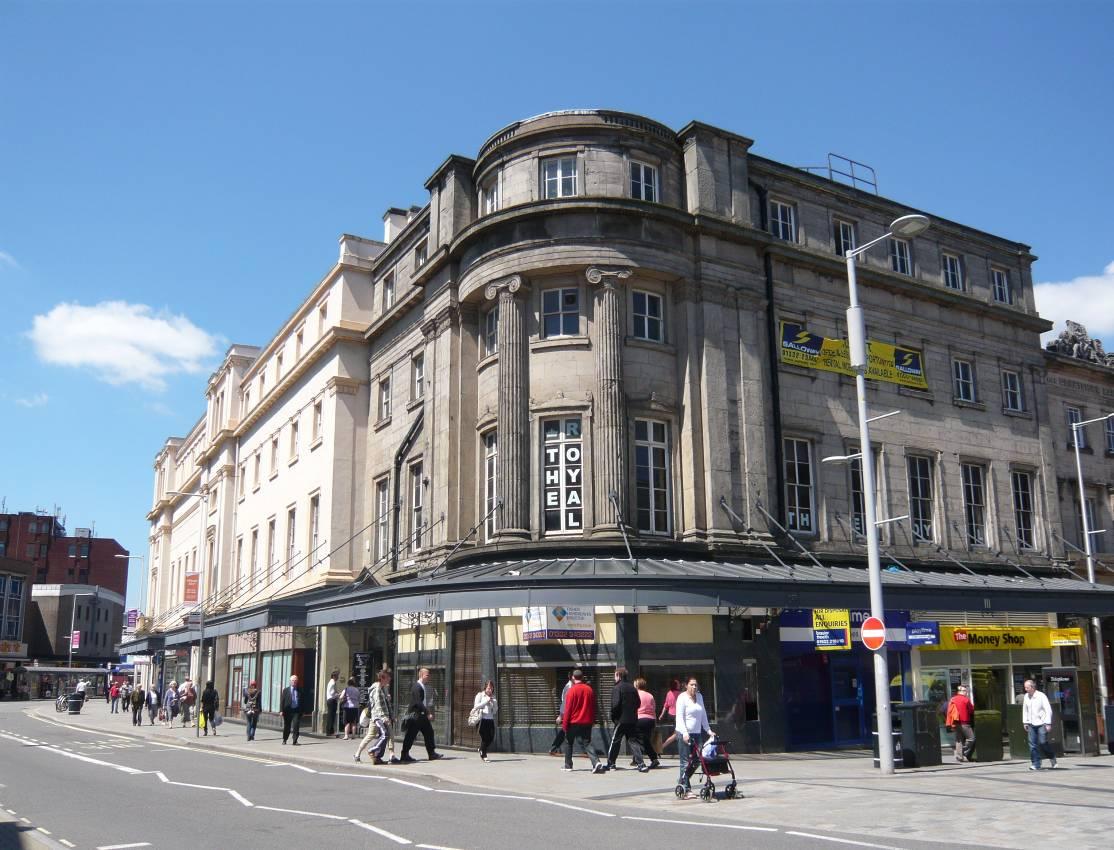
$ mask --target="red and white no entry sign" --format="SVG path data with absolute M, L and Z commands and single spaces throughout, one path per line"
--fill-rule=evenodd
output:
M 879 618 L 873 617 L 869 617 L 863 623 L 861 627 L 861 641 L 870 650 L 878 650 L 884 645 L 886 640 L 884 623 Z

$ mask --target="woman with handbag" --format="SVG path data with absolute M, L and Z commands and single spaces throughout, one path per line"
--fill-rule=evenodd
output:
M 339 694 L 340 700 L 340 706 L 343 713 L 344 723 L 344 740 L 350 740 L 358 738 L 358 728 L 360 693 L 354 677 L 349 677 L 344 690 Z
M 241 708 L 246 721 L 247 741 L 254 741 L 257 724 L 260 714 L 260 692 L 256 683 L 253 679 L 243 691 L 241 701 Z
M 481 759 L 489 763 L 488 752 L 495 735 L 495 719 L 498 709 L 498 702 L 494 695 L 494 684 L 493 680 L 488 680 L 483 689 L 476 695 L 473 706 L 468 719 L 469 725 L 477 725 L 481 740 L 480 753 Z

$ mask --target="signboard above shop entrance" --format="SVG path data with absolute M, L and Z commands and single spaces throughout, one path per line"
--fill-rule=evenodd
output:
M 593 606 L 558 605 L 543 607 L 528 607 L 524 609 L 522 619 L 523 639 L 529 641 L 563 639 L 595 640 L 595 611 Z
M 921 646 L 922 650 L 1002 650 L 1049 649 L 1054 647 L 1083 645 L 1082 630 L 1077 628 L 1024 627 L 1020 626 L 956 626 L 939 624 L 939 644 Z
M 812 623 L 815 648 L 821 650 L 844 650 L 850 648 L 851 640 L 850 611 L 846 609 L 812 609 Z

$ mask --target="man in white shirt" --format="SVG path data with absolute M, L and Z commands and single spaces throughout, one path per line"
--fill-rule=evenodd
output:
M 340 673 L 340 670 L 333 670 L 326 689 L 326 725 L 325 732 L 326 736 L 334 736 L 339 737 L 339 733 L 336 733 L 337 719 L 337 713 L 339 704 L 338 691 L 337 687 Z
M 1037 689 L 1033 680 L 1029 679 L 1024 682 L 1025 695 L 1022 706 L 1023 724 L 1028 736 L 1031 759 L 1029 770 L 1040 770 L 1042 751 L 1050 758 L 1051 770 L 1057 767 L 1057 760 L 1047 741 L 1048 734 L 1051 730 L 1052 710 L 1048 699 L 1045 694 Z

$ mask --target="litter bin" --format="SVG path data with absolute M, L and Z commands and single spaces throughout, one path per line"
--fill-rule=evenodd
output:
M 901 726 L 901 717 L 895 706 L 891 704 L 891 716 L 894 762 L 894 768 L 900 768 L 908 765 L 903 762 L 904 755 Z M 880 768 L 879 740 L 877 712 L 872 717 L 873 766 Z
M 900 731 L 900 749 L 903 767 L 923 767 L 940 765 L 942 761 L 936 709 L 936 704 L 929 702 L 906 702 L 893 705 L 895 717 L 894 729 Z
M 68 706 L 68 714 L 72 715 L 76 715 L 80 714 L 84 701 L 84 696 L 78 692 L 73 694 L 69 695 L 67 702 Z
M 1003 757 L 1002 720 L 1001 712 L 996 710 L 975 710 L 974 715 L 975 746 L 973 756 L 973 761 L 982 762 L 1000 761 Z
M 1016 704 L 1007 706 L 1007 728 L 1009 743 L 1009 754 L 1011 759 L 1029 760 L 1030 754 L 1027 734 L 1022 722 L 1022 705 Z

